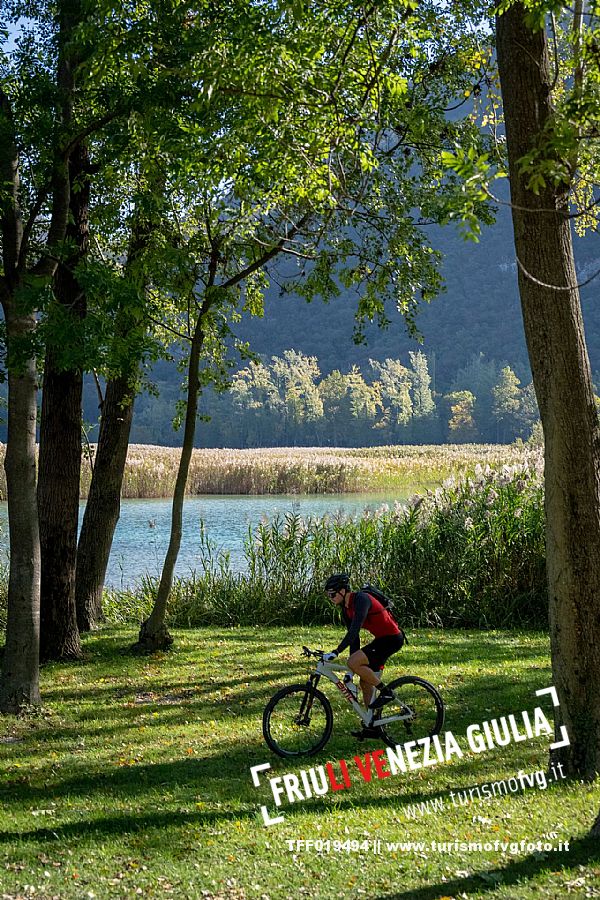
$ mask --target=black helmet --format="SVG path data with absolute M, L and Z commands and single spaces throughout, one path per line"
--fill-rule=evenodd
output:
M 338 591 L 349 588 L 349 575 L 346 573 L 338 573 L 329 577 L 324 587 L 324 591 Z

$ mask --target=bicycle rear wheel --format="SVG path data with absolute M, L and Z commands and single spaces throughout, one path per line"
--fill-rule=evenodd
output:
M 333 724 L 333 715 L 331 705 L 323 693 L 309 684 L 294 684 L 282 689 L 271 698 L 263 713 L 263 734 L 266 742 L 272 751 L 282 757 L 297 757 L 313 755 L 323 748 L 331 736 Z
M 391 747 L 439 734 L 443 726 L 445 713 L 442 699 L 435 687 L 428 682 L 416 676 L 404 676 L 390 683 L 389 688 L 393 691 L 395 699 L 385 704 L 379 711 L 379 715 L 372 724 L 376 726 L 379 718 L 384 721 L 381 727 L 383 740 Z M 392 721 L 385 722 L 390 717 Z

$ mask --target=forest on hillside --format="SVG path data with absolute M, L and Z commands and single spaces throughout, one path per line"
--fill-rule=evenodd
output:
M 502 442 L 528 436 L 537 417 L 519 302 L 510 217 L 507 208 L 498 205 L 496 223 L 483 229 L 478 242 L 467 241 L 453 228 L 432 228 L 432 243 L 442 254 L 443 289 L 433 301 L 421 305 L 416 320 L 417 336 L 410 335 L 400 314 L 390 308 L 388 327 L 366 326 L 362 343 L 354 343 L 356 298 L 345 289 L 326 303 L 316 300 L 310 304 L 286 290 L 282 279 L 268 290 L 263 318 L 244 314 L 234 331 L 249 344 L 263 366 L 271 369 L 289 350 L 313 360 L 313 390 L 328 391 L 339 377 L 349 386 L 340 404 L 325 399 L 309 412 L 290 409 L 281 383 L 275 403 L 262 402 L 256 385 L 243 401 L 241 394 L 248 363 L 234 357 L 230 377 L 231 391 L 218 394 L 209 386 L 205 389 L 200 406 L 205 419 L 197 424 L 196 447 L 329 444 L 341 442 L 348 445 L 476 440 Z M 145 391 L 136 400 L 131 439 L 138 443 L 178 445 L 182 434 L 173 428 L 174 412 L 184 381 L 177 365 L 178 351 L 172 348 L 173 360 L 158 360 L 147 374 Z M 411 353 L 424 355 L 435 412 L 425 417 L 406 408 L 410 401 L 399 402 L 400 411 L 395 421 L 394 402 L 371 392 L 378 379 L 373 363 L 389 368 L 390 360 L 397 366 L 401 381 L 411 381 Z M 584 317 L 596 392 L 600 393 L 600 306 L 597 301 L 600 280 L 592 277 L 600 266 L 600 253 L 595 233 L 574 241 L 580 281 L 592 280 L 582 289 Z M 509 416 L 494 413 L 494 391 L 508 366 L 517 382 L 517 400 Z M 90 377 L 85 387 L 84 420 L 92 426 L 98 419 L 97 390 Z M 463 391 L 473 396 L 458 401 L 446 399 Z M 364 404 L 355 397 L 363 391 Z M 450 409 L 459 402 L 458 415 Z M 98 429 L 90 429 L 92 442 Z

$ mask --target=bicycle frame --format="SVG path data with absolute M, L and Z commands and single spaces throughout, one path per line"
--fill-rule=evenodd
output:
M 371 725 L 377 711 L 363 708 L 355 698 L 342 679 L 337 676 L 336 672 L 342 672 L 353 676 L 354 674 L 346 665 L 329 662 L 318 661 L 315 672 L 309 676 L 309 683 L 316 689 L 321 677 L 325 677 L 334 684 L 352 707 L 365 726 Z M 384 725 L 391 722 L 410 718 L 413 712 L 408 709 L 406 715 L 396 715 L 383 718 L 377 718 L 377 726 Z

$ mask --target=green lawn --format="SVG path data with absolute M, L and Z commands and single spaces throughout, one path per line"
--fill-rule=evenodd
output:
M 309 666 L 299 655 L 301 645 L 332 647 L 339 638 L 339 628 L 283 628 L 208 629 L 176 632 L 176 648 L 171 654 L 135 659 L 120 652 L 135 637 L 134 630 L 110 628 L 85 638 L 85 662 L 47 666 L 43 671 L 44 715 L 0 722 L 0 898 L 216 897 L 221 898 L 428 898 L 600 896 L 600 847 L 585 835 L 600 805 L 600 787 L 560 781 L 544 790 L 533 789 L 453 808 L 448 793 L 546 768 L 548 740 L 541 737 L 367 784 L 353 777 L 352 788 L 283 808 L 285 822 L 265 828 L 259 806 L 275 809 L 269 786 L 252 787 L 251 765 L 270 761 L 277 775 L 379 749 L 377 741 L 359 745 L 347 732 L 357 721 L 330 684 L 324 685 L 335 712 L 334 737 L 323 753 L 300 765 L 272 757 L 261 735 L 261 711 L 276 687 L 301 679 Z M 529 632 L 469 632 L 425 630 L 413 633 L 387 677 L 407 671 L 424 676 L 440 687 L 447 704 L 447 725 L 464 748 L 468 725 L 541 705 L 550 713 L 551 702 L 535 698 L 534 690 L 551 684 L 546 636 Z M 527 852 L 431 850 L 431 842 L 570 842 L 569 851 Z M 342 841 L 341 852 L 289 851 L 287 840 Z M 445 812 L 408 818 L 407 807 L 439 796 L 444 800 Z M 426 842 L 424 849 L 387 850 L 386 841 Z M 348 841 L 369 842 L 369 848 L 353 852 Z M 381 855 L 372 853 L 373 841 L 381 841 Z

